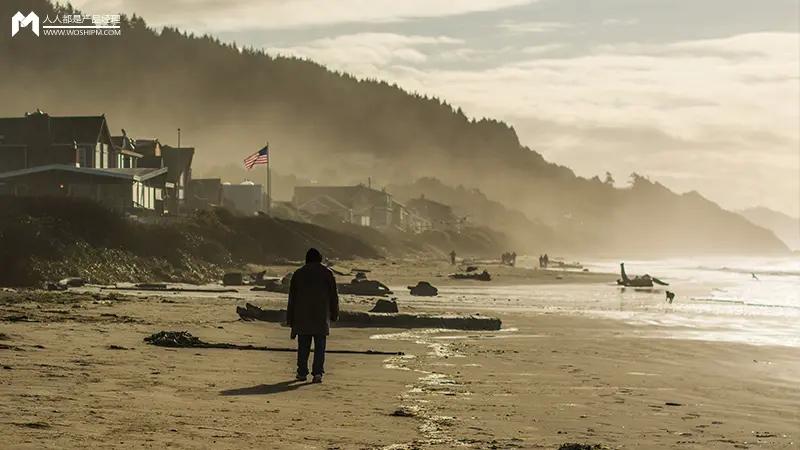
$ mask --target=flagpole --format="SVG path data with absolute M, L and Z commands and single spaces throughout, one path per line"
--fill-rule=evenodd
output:
M 267 169 L 267 195 L 268 199 L 267 210 L 267 214 L 271 216 L 271 205 L 272 201 L 271 188 L 271 162 L 272 156 L 269 150 L 269 141 L 266 145 L 268 150 Z

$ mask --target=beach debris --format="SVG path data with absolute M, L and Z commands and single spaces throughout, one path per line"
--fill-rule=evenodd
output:
M 636 276 L 633 278 L 628 277 L 625 270 L 624 263 L 620 263 L 621 278 L 617 280 L 617 285 L 628 287 L 653 287 L 654 283 L 659 285 L 668 286 L 669 284 L 647 274 L 640 276 Z
M 332 264 L 327 266 L 331 271 L 338 275 L 344 276 L 348 276 L 352 274 L 352 270 L 348 268 L 334 264 Z
M 396 299 L 387 300 L 385 299 L 378 299 L 374 307 L 368 312 L 379 313 L 395 313 L 399 312 L 397 304 Z
M 83 278 L 79 277 L 66 277 L 68 278 L 61 279 L 58 284 L 65 287 L 80 287 L 85 286 L 86 282 Z
M 600 444 L 591 444 L 569 443 L 565 443 L 560 446 L 558 450 L 605 450 L 608 448 Z
M 412 409 L 407 407 L 401 406 L 388 415 L 398 417 L 412 417 L 416 416 L 416 414 Z
M 184 287 L 169 286 L 165 283 L 140 283 L 131 286 L 127 286 L 101 287 L 101 289 L 106 290 L 140 291 L 171 292 L 184 292 L 207 293 L 237 293 L 237 289 L 231 288 L 226 289 L 224 288 L 204 287 L 200 286 Z
M 25 428 L 38 429 L 47 429 L 51 427 L 48 423 L 44 422 L 24 422 L 22 423 L 11 423 L 14 425 Z
M 438 289 L 426 281 L 419 281 L 416 286 L 408 286 L 411 296 L 438 296 Z
M 161 331 L 144 338 L 144 341 L 152 345 L 167 347 L 201 347 L 204 343 L 198 338 L 192 335 L 187 331 Z
M 144 290 L 163 290 L 167 289 L 167 284 L 165 283 L 155 282 L 157 283 L 138 283 L 134 285 L 136 288 Z
M 377 314 L 369 312 L 341 310 L 337 321 L 330 325 L 337 327 L 416 328 L 435 328 L 469 330 L 495 331 L 500 329 L 502 324 L 500 319 L 492 317 L 487 317 L 479 315 L 444 314 L 440 315 L 419 313 L 413 313 Z M 235 310 L 243 321 L 263 321 L 277 323 L 285 323 L 286 311 L 282 309 L 263 309 L 246 302 L 245 307 L 237 306 Z
M 161 331 L 144 338 L 144 342 L 157 346 L 173 348 L 197 348 L 220 349 L 249 350 L 283 352 L 297 352 L 295 348 L 256 346 L 248 344 L 243 345 L 227 343 L 208 343 L 194 336 L 187 331 Z M 402 352 L 393 352 L 370 350 L 326 350 L 326 353 L 347 354 L 389 355 L 396 356 L 405 354 Z
M 251 291 L 262 291 L 282 293 L 288 293 L 290 286 L 291 278 L 294 273 L 291 272 L 279 279 L 264 279 L 261 284 L 261 286 L 252 287 Z
M 43 284 L 43 289 L 49 291 L 62 291 L 67 290 L 67 286 L 62 284 L 50 281 L 45 281 Z
M 682 404 L 681 403 L 673 402 L 665 402 L 665 405 L 668 406 L 682 406 Z
M 3 319 L 10 322 L 35 322 L 36 320 L 30 318 L 26 315 L 22 314 L 16 314 L 14 315 L 8 316 Z
M 246 281 L 243 280 L 243 284 L 261 285 L 265 282 L 266 276 L 266 270 L 262 270 L 262 271 L 251 273 L 248 280 Z
M 491 276 L 487 270 L 483 270 L 482 272 L 478 273 L 475 271 L 464 273 L 454 273 L 449 275 L 449 278 L 454 279 L 468 279 L 480 281 L 491 281 Z
M 583 269 L 583 265 L 579 262 L 567 262 L 563 260 L 554 258 L 552 260 L 548 260 L 548 267 L 553 264 L 555 268 L 564 269 L 574 269 L 579 270 Z
M 222 280 L 222 284 L 226 286 L 240 286 L 244 284 L 243 277 L 243 273 L 239 272 L 224 273 Z
M 349 283 L 340 283 L 336 285 L 340 294 L 360 295 L 369 296 L 385 296 L 393 293 L 387 286 L 380 282 L 375 280 L 368 280 L 364 271 L 359 271 L 356 275 Z
M 769 432 L 759 431 L 752 431 L 751 433 L 757 438 L 773 438 L 778 437 L 777 434 Z
M 129 350 L 128 348 L 121 346 L 113 344 L 109 345 L 108 345 L 107 349 L 112 350 Z

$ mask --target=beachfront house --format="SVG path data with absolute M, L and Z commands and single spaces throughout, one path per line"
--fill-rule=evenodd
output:
M 401 203 L 393 200 L 392 215 L 392 223 L 398 228 L 402 230 L 414 233 L 420 233 L 430 229 L 432 226 L 429 220 L 421 216 Z
M 187 203 L 188 207 L 194 210 L 207 210 L 223 204 L 223 185 L 220 178 L 208 178 L 202 179 L 194 178 L 190 180 L 188 187 L 189 197 Z
M 117 164 L 125 167 L 159 169 L 166 169 L 165 181 L 161 201 L 163 213 L 174 214 L 182 213 L 188 211 L 187 199 L 191 177 L 191 166 L 195 149 L 190 147 L 173 147 L 161 144 L 157 138 L 130 138 L 123 128 L 121 136 L 113 136 L 112 139 L 117 157 Z
M 168 170 L 162 167 L 140 167 L 137 163 L 139 155 L 135 150 L 115 144 L 111 137 L 105 116 L 51 116 L 39 109 L 22 117 L 0 118 L 0 195 L 29 196 L 56 196 L 89 198 L 114 209 L 136 214 L 163 213 L 162 201 Z
M 364 226 L 380 228 L 393 226 L 393 213 L 395 205 L 390 194 L 383 190 L 377 190 L 360 184 L 352 186 L 301 186 L 295 187 L 293 201 L 296 208 L 311 215 L 335 217 L 340 221 Z
M 457 228 L 460 222 L 454 213 L 451 206 L 426 198 L 423 194 L 418 198 L 411 199 L 407 203 L 408 209 L 420 217 L 429 222 L 432 229 L 439 230 L 445 230 Z
M 245 181 L 239 184 L 224 183 L 222 186 L 222 205 L 226 208 L 244 215 L 255 215 L 264 210 L 266 197 L 262 184 L 257 184 L 251 181 Z

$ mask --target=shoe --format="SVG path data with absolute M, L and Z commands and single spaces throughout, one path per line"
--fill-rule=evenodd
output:
M 305 375 L 301 375 L 297 374 L 295 378 L 296 381 L 305 381 L 307 380 L 307 376 Z
M 312 383 L 322 383 L 322 375 L 313 375 L 312 379 Z

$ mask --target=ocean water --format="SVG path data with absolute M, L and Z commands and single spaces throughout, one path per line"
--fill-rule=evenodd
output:
M 671 284 L 644 289 L 622 288 L 614 284 L 555 284 L 520 286 L 496 286 L 489 283 L 476 283 L 440 288 L 440 296 L 434 299 L 407 296 L 407 289 L 397 289 L 402 301 L 421 306 L 444 307 L 482 311 L 512 311 L 555 312 L 618 319 L 635 326 L 641 335 L 670 338 L 730 341 L 759 345 L 774 345 L 800 347 L 800 258 L 703 258 L 624 262 L 629 276 L 649 274 Z M 619 272 L 619 261 L 585 261 L 583 265 L 593 272 Z M 520 258 L 517 265 L 532 267 L 537 261 L 533 258 Z M 676 293 L 675 301 L 670 305 L 664 297 L 667 290 Z

